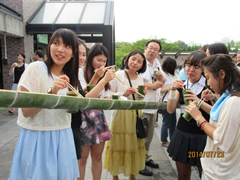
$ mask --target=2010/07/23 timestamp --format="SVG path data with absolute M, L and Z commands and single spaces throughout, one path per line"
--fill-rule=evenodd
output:
M 223 152 L 211 151 L 197 152 L 193 151 L 189 151 L 188 154 L 188 158 L 199 158 L 197 157 L 206 158 L 224 158 L 224 152 L 222 151 Z

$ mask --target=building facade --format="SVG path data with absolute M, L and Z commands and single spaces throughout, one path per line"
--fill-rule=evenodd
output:
M 96 43 L 103 44 L 109 51 L 110 56 L 108 64 L 115 64 L 115 37 L 113 1 L 75 0 L 1 0 L 0 5 L 0 89 L 11 89 L 13 81 L 13 77 L 9 75 L 10 66 L 17 61 L 17 54 L 22 53 L 26 55 L 25 62 L 29 63 L 33 61 L 34 51 L 41 48 L 44 52 L 46 58 L 48 41 L 55 30 L 59 28 L 67 28 L 71 29 L 77 33 L 78 37 L 84 40 L 89 48 Z M 50 20 L 53 16 L 55 19 L 51 22 L 46 22 L 43 20 Z M 61 22 L 61 19 L 65 20 L 67 15 L 69 21 Z M 71 20 L 75 19 L 78 15 L 77 21 L 71 23 Z M 77 9 L 72 7 L 76 6 L 84 8 Z M 55 8 L 49 10 L 49 7 Z M 62 8 L 57 9 L 60 5 Z

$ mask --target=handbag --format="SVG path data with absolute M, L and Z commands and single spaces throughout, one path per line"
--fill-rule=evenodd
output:
M 161 102 L 163 102 L 164 99 L 168 92 L 169 91 L 167 91 L 162 98 Z M 162 114 L 162 109 L 158 109 L 157 113 L 158 112 L 160 114 Z
M 141 138 L 146 138 L 148 133 L 148 119 L 145 117 L 139 117 L 138 110 L 136 110 L 137 119 L 136 120 L 136 132 L 137 138 L 143 139 Z M 129 81 L 130 87 L 132 87 L 132 85 L 128 74 L 126 70 L 125 72 L 127 76 Z M 132 93 L 133 100 L 135 100 L 135 97 Z

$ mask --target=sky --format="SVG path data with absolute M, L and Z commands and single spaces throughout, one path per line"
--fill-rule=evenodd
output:
M 169 42 L 174 42 L 180 40 L 190 45 L 196 44 L 199 45 L 210 44 L 216 42 L 226 42 L 233 40 L 236 42 L 240 41 L 240 0 L 114 0 L 115 4 L 115 38 L 116 42 L 134 42 L 138 40 L 151 38 L 154 39 L 158 39 L 165 38 Z

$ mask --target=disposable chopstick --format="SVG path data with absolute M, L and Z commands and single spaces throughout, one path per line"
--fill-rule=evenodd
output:
M 110 66 L 104 67 L 104 69 L 109 69 L 116 66 L 117 65 L 114 65 Z M 93 71 L 96 72 L 98 70 L 96 69 Z
M 202 103 L 203 103 L 205 99 L 201 98 L 197 105 L 199 107 L 200 107 Z
M 123 81 L 116 76 L 114 77 L 117 79 L 124 85 L 128 88 L 129 88 Z M 140 93 L 136 91 L 136 93 L 144 98 L 144 97 L 145 96 Z
M 81 97 L 83 97 L 70 83 L 68 83 L 68 87 L 77 95 Z

